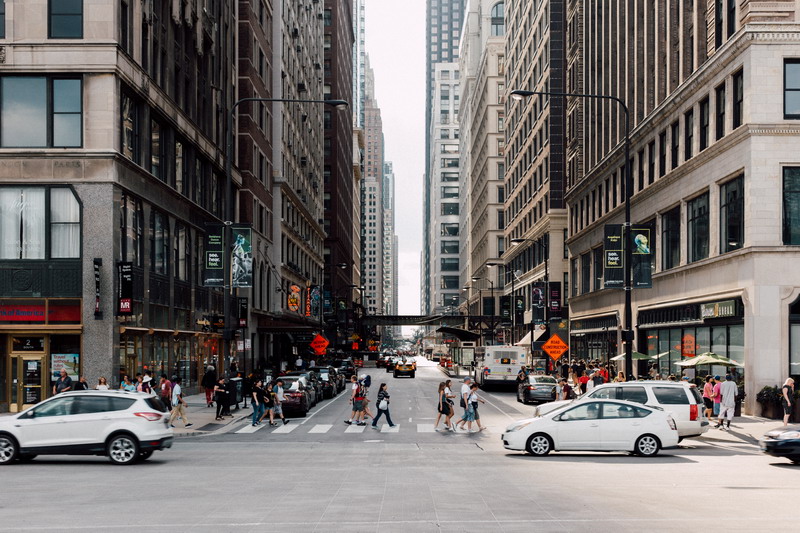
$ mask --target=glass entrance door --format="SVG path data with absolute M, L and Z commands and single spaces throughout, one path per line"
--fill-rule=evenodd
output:
M 44 379 L 44 355 L 15 354 L 11 353 L 11 376 L 12 380 L 10 410 L 12 412 L 18 412 L 31 406 L 41 401 L 47 397 Z

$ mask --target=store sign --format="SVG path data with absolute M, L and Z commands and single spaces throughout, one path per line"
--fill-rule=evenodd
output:
M 562 315 L 562 308 L 561 301 L 562 297 L 561 286 L 561 282 L 554 281 L 548 283 L 549 299 L 549 319 L 560 319 Z
M 244 297 L 240 297 L 237 301 L 238 311 L 238 328 L 247 328 L 248 308 L 248 298 Z
M 117 315 L 130 315 L 133 313 L 132 306 L 133 285 L 132 262 L 117 262 L 118 280 Z
M 206 228 L 204 271 L 203 285 L 207 287 L 224 287 L 224 226 L 221 224 L 208 224 Z
M 305 294 L 305 313 L 304 313 L 306 317 L 311 317 L 312 315 L 311 302 L 311 289 L 310 287 L 306 287 Z
M 651 237 L 651 228 L 647 227 L 632 227 L 631 231 L 632 247 L 632 284 L 633 288 L 652 288 L 652 275 L 654 251 L 654 241 Z
M 12 337 L 12 348 L 14 352 L 44 352 L 44 337 Z
M 726 300 L 717 302 L 701 304 L 701 317 L 704 319 L 733 317 L 737 316 L 736 300 Z
M 293 284 L 290 288 L 290 292 L 287 298 L 287 306 L 290 311 L 297 312 L 300 308 L 300 287 Z
M 0 322 L 7 323 L 45 323 L 45 308 L 44 304 L 19 305 L 13 304 L 6 304 L 0 303 Z
M 623 229 L 621 224 L 606 224 L 604 228 L 604 288 L 624 288 L 624 262 Z
M 239 225 L 232 227 L 233 243 L 231 249 L 231 283 L 232 287 L 245 288 L 252 287 L 253 280 L 252 239 L 252 227 Z

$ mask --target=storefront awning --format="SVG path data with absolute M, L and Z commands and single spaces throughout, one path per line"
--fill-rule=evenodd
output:
M 529 331 L 522 339 L 515 343 L 515 345 L 520 346 L 531 346 L 532 342 L 536 342 L 546 331 L 546 329 L 534 329 L 533 334 Z
M 446 326 L 442 326 L 435 331 L 442 333 L 449 334 L 454 336 L 458 339 L 462 341 L 476 341 L 480 338 L 480 334 L 476 333 L 460 328 L 450 327 Z

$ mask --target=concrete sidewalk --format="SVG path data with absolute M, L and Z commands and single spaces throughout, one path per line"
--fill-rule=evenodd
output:
M 207 408 L 205 393 L 191 395 L 184 398 L 188 405 L 185 411 L 192 427 L 186 428 L 179 418 L 175 420 L 174 436 L 178 438 L 191 436 L 220 434 L 232 430 L 235 424 L 245 418 L 252 416 L 252 409 L 248 400 L 246 410 L 241 403 L 237 411 L 234 404 L 231 408 L 232 417 L 224 417 L 222 421 L 215 420 L 216 412 L 216 406 Z

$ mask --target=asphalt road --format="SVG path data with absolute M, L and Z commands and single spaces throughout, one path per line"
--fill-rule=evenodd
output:
M 104 458 L 50 457 L 4 467 L 0 476 L 0 531 L 110 531 L 137 528 L 164 531 L 346 531 L 350 532 L 527 531 L 670 531 L 701 528 L 752 531 L 792 527 L 799 497 L 800 468 L 761 454 L 753 444 L 696 439 L 649 460 L 623 454 L 557 453 L 539 459 L 503 450 L 499 433 L 513 419 L 525 416 L 532 408 L 515 403 L 513 393 L 487 392 L 481 412 L 488 431 L 471 434 L 434 433 L 436 385 L 444 378 L 437 368 L 420 368 L 416 379 L 390 377 L 380 369 L 372 369 L 373 385 L 389 382 L 396 432 L 348 427 L 342 422 L 350 412 L 346 393 L 319 405 L 304 419 L 293 419 L 289 426 L 253 430 L 241 423 L 227 435 L 181 438 L 170 451 L 158 452 L 147 462 L 129 467 L 115 467 Z

